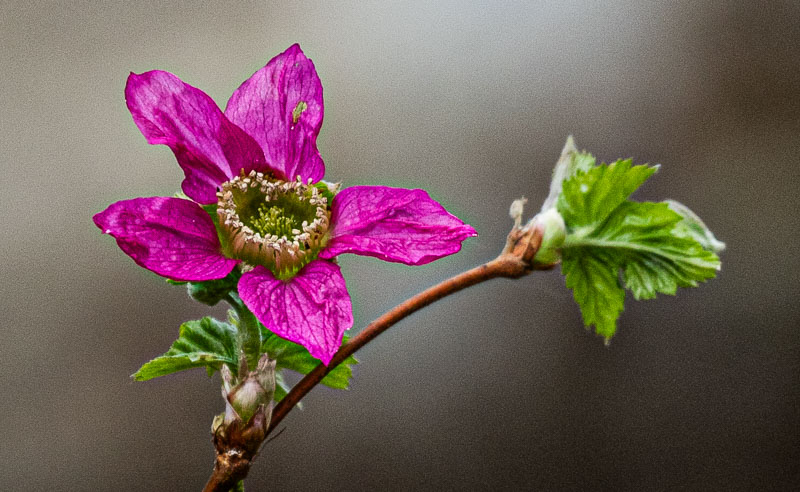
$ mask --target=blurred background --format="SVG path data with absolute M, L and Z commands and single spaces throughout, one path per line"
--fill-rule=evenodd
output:
M 602 160 L 631 157 L 637 162 L 662 163 L 661 170 L 635 197 L 642 200 L 678 199 L 700 214 L 727 247 L 719 279 L 672 296 L 627 305 L 610 348 L 583 328 L 579 310 L 558 271 L 482 284 L 415 314 L 363 349 L 350 391 L 316 389 L 284 422 L 285 432 L 264 448 L 247 481 L 247 490 L 714 490 L 787 490 L 800 488 L 800 320 L 797 246 L 800 137 L 800 2 L 286 2 L 13 2 L 0 1 L 0 142 L 2 233 L 0 237 L 2 325 L 0 348 L 0 490 L 200 490 L 213 467 L 210 420 L 223 409 L 218 380 L 198 370 L 135 384 L 129 375 L 170 346 L 181 322 L 225 311 L 193 303 L 183 290 L 138 267 L 92 224 L 91 216 L 117 199 L 173 194 L 183 176 L 169 148 L 148 146 L 128 115 L 122 93 L 128 73 L 164 68 L 210 94 L 221 107 L 241 81 L 296 41 L 315 62 L 325 90 L 325 121 L 319 143 L 330 181 L 422 187 L 480 233 L 459 254 L 416 269 L 358 256 L 340 257 L 354 303 L 356 330 L 415 292 L 497 255 L 512 223 L 506 214 L 512 199 L 525 195 L 532 215 L 546 196 L 551 170 L 568 133 Z

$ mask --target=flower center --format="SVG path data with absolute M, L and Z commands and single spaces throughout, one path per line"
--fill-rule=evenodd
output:
M 316 186 L 296 181 L 275 180 L 252 170 L 249 175 L 241 175 L 222 184 L 217 194 L 218 200 L 217 207 L 220 235 L 224 254 L 229 257 L 239 259 L 251 265 L 261 265 L 270 269 L 276 277 L 285 279 L 291 277 L 301 268 L 314 259 L 326 243 L 330 217 L 328 200 Z

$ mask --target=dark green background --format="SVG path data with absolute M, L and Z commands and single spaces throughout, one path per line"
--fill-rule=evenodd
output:
M 249 478 L 248 490 L 588 490 L 782 490 L 800 487 L 797 231 L 800 140 L 800 4 L 796 2 L 561 2 L 411 3 L 9 2 L 0 2 L 0 157 L 2 165 L 0 271 L 3 320 L 0 339 L 0 490 L 200 490 L 214 459 L 208 431 L 213 415 L 223 409 L 218 382 L 199 370 L 140 384 L 128 378 L 142 363 L 168 349 L 182 321 L 221 312 L 190 302 L 184 291 L 139 268 L 93 226 L 90 216 L 117 199 L 172 194 L 183 176 L 168 148 L 147 146 L 123 104 L 127 72 L 166 69 L 208 92 L 221 105 L 244 78 L 296 41 L 316 63 L 325 91 L 325 121 L 319 142 L 331 181 L 423 187 L 480 233 L 459 254 L 417 269 L 349 255 L 340 259 L 354 302 L 357 329 L 414 292 L 496 255 L 511 224 L 506 214 L 511 200 L 525 194 L 536 209 L 546 195 L 550 172 L 567 134 L 605 161 L 621 157 L 662 164 L 661 171 L 636 195 L 640 199 L 676 198 L 696 210 L 728 245 L 719 279 L 676 296 L 628 305 L 611 347 L 583 329 L 579 312 L 557 271 L 480 285 L 413 316 L 364 349 L 351 391 L 314 390 L 303 411 L 290 414 L 283 434 L 265 448 Z

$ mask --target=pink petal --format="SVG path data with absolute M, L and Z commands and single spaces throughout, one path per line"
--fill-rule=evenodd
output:
M 311 354 L 327 365 L 342 343 L 343 333 L 353 325 L 351 301 L 338 265 L 327 261 L 315 260 L 308 264 L 294 277 L 289 280 L 277 280 L 268 269 L 258 266 L 243 275 L 238 283 L 239 295 L 245 304 L 268 329 L 281 337 L 304 346 Z
M 320 258 L 331 258 L 343 253 L 352 253 L 376 257 L 388 261 L 417 265 L 425 264 L 460 250 L 462 240 L 477 235 L 474 229 L 449 213 L 423 190 L 418 189 L 412 190 L 379 186 L 357 186 L 345 189 L 335 196 L 332 205 L 332 229 L 330 242 L 320 254 Z
M 229 121 L 210 97 L 200 90 L 182 82 L 178 77 L 163 71 L 151 71 L 141 74 L 130 74 L 125 91 L 127 104 L 135 122 L 150 144 L 165 144 L 171 148 L 185 174 L 182 189 L 190 197 L 200 203 L 216 203 L 216 187 L 243 171 L 248 172 L 254 169 L 263 172 L 270 170 L 266 164 L 263 153 L 257 143 L 241 129 Z
M 188 200 L 176 198 L 154 197 L 134 199 L 116 202 L 93 217 L 95 224 L 105 233 L 113 236 L 122 250 L 141 266 L 158 274 L 176 280 L 199 281 L 223 278 L 234 268 L 238 261 L 225 258 L 220 251 L 220 245 L 214 225 L 208 214 L 197 204 Z
M 286 179 L 293 180 L 299 175 L 305 181 L 311 178 L 315 183 L 324 177 L 324 165 L 316 145 L 316 139 L 321 127 L 323 118 L 323 102 L 322 85 L 311 60 L 306 58 L 299 46 L 295 44 L 281 54 L 272 59 L 266 66 L 256 72 L 235 91 L 228 102 L 225 113 L 229 119 L 243 129 L 259 143 L 272 167 L 281 170 Z M 299 114 L 294 113 L 301 101 L 307 108 Z

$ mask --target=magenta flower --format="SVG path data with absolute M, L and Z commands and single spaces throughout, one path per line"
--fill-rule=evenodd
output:
M 315 144 L 323 119 L 322 87 L 313 64 L 295 44 L 254 74 L 233 93 L 223 114 L 209 96 L 164 70 L 129 75 L 125 95 L 133 119 L 150 144 L 165 144 L 171 148 L 185 174 L 181 189 L 192 200 L 164 197 L 139 198 L 117 202 L 93 217 L 101 231 L 113 236 L 122 250 L 139 265 L 167 278 L 188 281 L 203 281 L 223 278 L 238 266 L 243 270 L 237 290 L 244 303 L 269 330 L 284 338 L 303 345 L 315 357 L 327 364 L 342 342 L 343 333 L 353 325 L 350 297 L 335 257 L 345 252 L 418 266 L 459 251 L 463 240 L 477 233 L 430 198 L 425 191 L 375 186 L 355 186 L 336 193 L 336 187 L 322 181 L 325 167 Z M 217 204 L 217 224 L 201 205 Z

